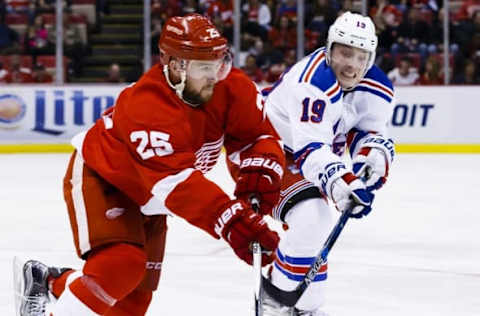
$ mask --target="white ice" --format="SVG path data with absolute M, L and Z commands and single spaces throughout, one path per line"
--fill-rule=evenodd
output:
M 362 220 L 350 220 L 329 256 L 329 296 L 325 309 L 333 316 L 431 316 L 480 316 L 480 184 L 480 155 L 415 155 L 399 154 L 388 183 L 377 195 L 372 213 Z M 69 156 L 65 154 L 28 154 L 24 155 L 0 155 L 0 315 L 14 315 L 11 263 L 15 254 L 23 259 L 36 258 L 50 265 L 81 267 L 82 262 L 75 256 L 67 215 L 63 201 L 62 180 Z M 253 277 L 251 268 L 237 259 L 224 242 L 218 241 L 179 219 L 169 220 L 170 227 L 161 283 L 147 315 L 176 316 L 180 315 L 231 316 L 252 316 Z M 210 173 L 210 177 L 220 181 L 228 193 L 232 191 L 232 183 L 222 164 Z

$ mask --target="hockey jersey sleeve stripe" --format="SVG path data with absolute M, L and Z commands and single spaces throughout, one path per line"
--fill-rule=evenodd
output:
M 322 51 L 318 56 L 310 67 L 307 66 L 308 69 L 307 70 L 305 78 L 303 81 L 304 82 L 310 82 L 310 81 L 312 78 L 312 74 L 314 74 L 316 70 L 316 69 L 324 60 L 325 55 Z
M 326 95 L 331 98 L 333 95 L 338 94 L 338 93 L 340 89 L 340 84 L 339 86 L 338 82 L 335 82 L 335 83 L 331 88 L 326 91 Z
M 338 89 L 338 91 L 331 99 L 330 97 L 330 102 L 333 104 L 339 100 L 341 98 L 342 94 L 342 90 L 340 89 Z M 340 87 L 339 85 L 338 87 Z
M 369 92 L 380 97 L 384 99 L 389 103 L 392 101 L 392 97 L 391 97 L 379 90 L 366 85 L 360 84 L 354 89 L 357 91 L 364 91 Z
M 394 94 L 392 89 L 391 89 L 387 86 L 377 81 L 365 78 L 359 83 L 374 88 L 375 88 L 380 90 L 388 95 L 393 98 L 393 96 Z
M 379 84 L 388 90 L 393 92 L 394 89 L 391 81 L 379 67 L 375 65 L 373 65 L 370 69 L 365 76 L 363 80 L 365 80 Z
M 311 57 L 306 66 L 302 72 L 300 78 L 299 77 L 299 82 L 302 82 L 305 74 L 310 68 L 311 63 L 315 60 L 315 58 L 321 51 L 322 50 L 317 50 L 317 51 L 313 53 Z
M 168 176 L 157 182 L 153 187 L 151 191 L 153 196 L 145 205 L 141 206 L 141 212 L 146 215 L 152 215 L 167 214 L 171 215 L 172 213 L 167 207 L 165 203 L 168 196 L 175 188 L 179 184 L 183 182 L 188 179 L 195 169 L 191 168 L 188 168 L 183 170 L 176 174 Z
M 348 144 L 350 154 L 353 154 L 359 141 L 367 135 L 369 134 L 368 132 L 355 129 L 355 130 L 349 133 L 347 140 L 347 146 Z
M 297 168 L 301 170 L 302 168 L 303 163 L 310 153 L 314 151 L 315 150 L 322 148 L 325 144 L 320 142 L 312 142 L 307 145 L 299 151 L 297 151 L 294 155 L 294 159 L 295 163 L 297 166 Z

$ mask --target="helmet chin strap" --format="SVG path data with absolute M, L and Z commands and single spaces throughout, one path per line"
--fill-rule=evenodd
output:
M 164 65 L 163 67 L 163 71 L 167 82 L 172 89 L 176 92 L 177 96 L 181 98 L 183 101 L 183 91 L 185 87 L 186 76 L 186 72 L 184 71 L 180 71 L 180 73 L 181 81 L 177 84 L 173 84 L 170 79 L 169 76 L 169 72 L 168 65 Z
M 180 71 L 180 75 L 181 81 L 177 84 L 173 84 L 170 79 L 169 76 L 169 72 L 168 65 L 164 65 L 163 67 L 163 71 L 167 82 L 170 87 L 175 91 L 177 96 L 184 102 L 188 104 L 193 107 L 197 107 L 201 104 L 194 104 L 190 102 L 189 102 L 183 98 L 183 92 L 185 88 L 186 78 L 186 73 L 185 69 Z

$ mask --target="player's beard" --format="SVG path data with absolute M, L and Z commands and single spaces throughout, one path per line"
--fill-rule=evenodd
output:
M 194 91 L 188 83 L 188 80 L 182 95 L 184 100 L 190 104 L 195 106 L 199 106 L 209 101 L 213 95 L 213 93 L 214 83 L 203 86 L 200 91 Z

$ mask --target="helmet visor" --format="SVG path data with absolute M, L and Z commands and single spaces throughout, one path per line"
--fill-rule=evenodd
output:
M 224 58 L 220 59 L 212 60 L 189 60 L 186 68 L 187 76 L 191 77 L 195 79 L 212 79 L 218 81 L 225 79 L 229 73 L 231 69 L 232 65 L 232 59 L 229 54 L 226 54 Z

